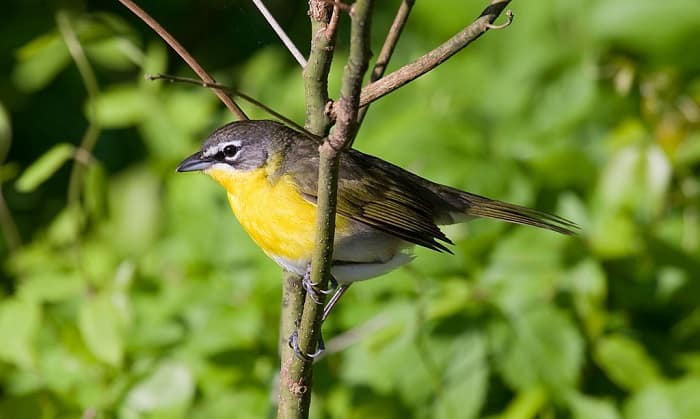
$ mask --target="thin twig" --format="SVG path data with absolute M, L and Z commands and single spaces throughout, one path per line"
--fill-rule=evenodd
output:
M 333 6 L 350 14 L 352 13 L 352 5 L 346 4 L 341 1 L 335 0 L 323 0 L 321 1 L 325 3 Z
M 326 28 L 325 34 L 326 38 L 330 40 L 334 40 L 337 32 L 337 28 L 340 16 L 340 9 L 338 6 L 334 6 L 330 20 Z
M 130 0 L 118 0 L 157 33 L 192 69 L 203 81 L 210 83 L 215 83 L 215 81 L 176 39 L 171 35 L 154 19 L 132 1 Z M 241 120 L 247 120 L 248 118 L 244 112 L 225 92 L 215 89 L 214 91 L 220 99 L 234 115 L 235 115 Z
M 180 82 L 195 85 L 202 87 L 211 88 L 221 90 L 229 95 L 238 97 L 260 108 L 291 127 L 317 141 L 320 141 L 322 138 L 311 133 L 302 126 L 249 95 L 221 84 L 217 83 L 211 83 L 191 78 L 165 74 L 145 74 L 145 79 L 150 81 L 163 80 L 173 82 Z
M 383 76 L 407 21 L 411 10 L 416 0 L 403 0 L 393 21 L 370 75 L 370 83 L 374 82 Z M 360 109 L 358 119 L 358 125 L 360 127 L 369 108 L 369 104 Z
M 297 61 L 303 69 L 306 65 L 306 60 L 302 54 L 280 25 L 261 0 L 252 0 L 254 4 L 280 39 L 292 55 Z
M 497 25 L 493 24 L 489 24 L 486 26 L 490 29 L 494 30 L 498 30 L 503 29 L 507 27 L 512 23 L 514 18 L 514 14 L 512 10 L 507 10 L 506 13 L 507 20 L 503 24 Z
M 64 11 L 56 14 L 57 27 L 79 72 L 88 95 L 89 125 L 83 136 L 75 155 L 91 155 L 101 132 L 101 128 L 97 114 L 97 101 L 100 94 L 99 85 L 93 69 L 89 62 L 68 15 Z M 81 191 L 81 186 L 85 165 L 78 159 L 74 159 L 69 180 L 68 195 L 68 205 L 78 205 Z
M 12 252 L 18 249 L 22 245 L 22 241 L 16 223 L 15 223 L 10 210 L 5 200 L 2 188 L 0 184 L 0 227 L 6 240 L 8 249 Z
M 367 85 L 363 90 L 360 101 L 360 106 L 365 106 L 412 81 L 430 71 L 447 60 L 489 30 L 489 25 L 493 23 L 511 1 L 509 0 L 492 0 L 490 4 L 475 21 L 443 44 L 419 58 L 371 84 Z

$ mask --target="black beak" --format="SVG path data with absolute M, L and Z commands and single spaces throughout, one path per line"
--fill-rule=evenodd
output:
M 212 165 L 214 161 L 210 159 L 202 157 L 201 152 L 197 152 L 184 160 L 177 166 L 176 171 L 179 172 L 200 171 L 208 168 Z

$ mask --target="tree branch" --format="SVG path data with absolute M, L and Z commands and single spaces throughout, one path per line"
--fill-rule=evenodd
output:
M 372 0 L 357 0 L 353 6 L 350 49 L 348 62 L 345 68 L 339 103 L 337 124 L 330 136 L 319 148 L 320 156 L 317 207 L 316 239 L 311 268 L 311 281 L 321 288 L 327 287 L 331 266 L 334 235 L 339 157 L 338 152 L 349 144 L 357 131 L 357 115 L 363 76 L 367 69 L 370 55 L 369 41 Z M 278 418 L 308 418 L 312 372 L 312 360 L 301 359 L 287 350 L 284 355 L 292 357 L 282 359 L 280 399 Z M 300 350 L 308 353 L 313 352 L 316 347 L 320 333 L 323 306 L 315 302 L 310 296 L 306 295 L 298 329 L 298 342 Z M 322 123 L 329 124 L 328 116 L 324 114 Z M 289 395 L 296 396 L 296 400 L 290 400 Z M 327 128 L 319 123 L 318 128 Z M 315 84 L 317 80 L 313 79 L 309 81 Z M 322 93 L 327 93 L 324 86 Z
M 322 137 L 326 136 L 332 121 L 325 111 L 329 100 L 327 81 L 333 56 L 338 15 L 337 8 L 328 5 L 320 0 L 309 0 L 309 14 L 311 22 L 311 47 L 309 59 L 303 73 L 305 85 L 306 113 L 306 128 L 314 134 Z
M 305 85 L 306 107 L 306 129 L 313 134 L 322 137 L 326 137 L 332 121 L 326 113 L 326 106 L 329 101 L 327 82 L 332 60 L 339 12 L 338 8 L 327 5 L 321 0 L 309 0 L 309 13 L 312 33 L 310 55 L 303 73 Z M 284 278 L 280 333 L 280 354 L 281 362 L 278 413 L 278 419 L 307 418 L 310 401 L 311 363 L 298 360 L 292 349 L 287 345 L 287 340 L 297 327 L 295 323 L 300 322 L 304 308 L 304 292 L 301 286 L 301 277 L 286 272 Z
M 118 0 L 120 2 L 156 32 L 192 69 L 202 80 L 208 83 L 215 83 L 215 81 L 176 39 L 171 35 L 154 19 L 130 0 Z M 226 105 L 229 110 L 241 120 L 248 120 L 247 116 L 243 111 L 225 92 L 215 88 L 214 91 L 221 101 Z
M 448 59 L 485 33 L 510 2 L 510 0 L 492 0 L 490 4 L 473 23 L 441 45 L 411 63 L 368 85 L 361 91 L 360 106 L 365 106 L 394 91 L 430 71 Z
M 280 25 L 261 0 L 252 0 L 254 4 L 283 43 L 291 54 L 297 61 L 303 69 L 306 65 L 306 60 L 302 54 Z
M 414 4 L 415 0 L 403 0 L 389 30 L 379 54 L 370 75 L 370 83 L 374 82 L 383 76 L 406 23 L 411 10 Z M 358 125 L 361 125 L 369 108 L 369 104 L 360 109 L 358 119 Z

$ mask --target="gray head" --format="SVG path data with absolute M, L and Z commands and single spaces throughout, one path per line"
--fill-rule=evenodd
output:
M 177 168 L 177 172 L 198 171 L 205 171 L 213 167 L 226 170 L 246 171 L 264 166 L 270 156 L 281 151 L 299 134 L 278 122 L 266 120 L 248 120 L 229 123 L 213 132 L 204 143 L 201 150 L 185 159 Z

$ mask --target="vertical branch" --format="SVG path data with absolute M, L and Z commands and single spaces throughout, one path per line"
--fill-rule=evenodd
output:
M 414 4 L 415 0 L 403 0 L 389 30 L 373 68 L 370 74 L 370 83 L 374 82 L 383 76 L 409 16 L 411 10 Z M 369 104 L 360 109 L 358 119 L 360 126 L 369 108 Z
M 331 120 L 325 112 L 329 100 L 327 81 L 331 65 L 335 40 L 335 28 L 340 14 L 336 7 L 331 7 L 321 0 L 309 0 L 309 13 L 312 33 L 310 55 L 303 72 L 305 87 L 306 111 L 306 129 L 312 133 L 321 137 L 326 135 L 331 125 Z M 281 359 L 278 418 L 307 418 L 310 401 L 310 393 L 304 377 L 311 377 L 311 364 L 302 369 L 293 351 L 287 343 L 287 339 L 296 330 L 296 324 L 301 318 L 304 307 L 304 293 L 301 286 L 301 278 L 291 273 L 284 273 L 283 298 L 281 310 L 280 339 L 280 355 Z
M 369 34 L 372 0 L 357 0 L 353 6 L 350 49 L 348 62 L 345 68 L 338 109 L 336 127 L 331 135 L 320 147 L 319 175 L 317 206 L 316 242 L 313 255 L 311 273 L 311 281 L 323 288 L 327 286 L 331 266 L 334 234 L 339 158 L 338 153 L 351 142 L 357 130 L 357 117 L 363 76 L 367 69 L 370 54 L 369 47 Z M 307 418 L 310 401 L 312 370 L 312 360 L 303 360 L 293 355 L 289 358 L 282 358 L 280 401 L 278 418 Z M 305 71 L 305 76 L 310 76 L 307 80 L 307 92 L 322 93 L 314 98 L 315 103 L 307 103 L 307 124 L 312 132 L 322 135 L 330 124 L 325 111 L 327 100 L 327 67 L 324 76 L 320 79 Z M 304 303 L 298 330 L 298 344 L 302 351 L 311 352 L 315 349 L 320 333 L 323 307 L 315 302 L 307 295 Z M 313 60 L 313 47 L 307 70 L 313 65 L 325 66 L 330 64 L 330 57 L 326 62 Z M 327 36 L 325 29 L 318 26 L 314 29 L 314 43 L 319 42 L 316 37 Z M 284 392 L 297 398 L 290 401 Z M 325 4 L 315 3 L 327 10 Z M 308 117 L 321 119 L 310 121 Z M 310 5 L 313 10 L 314 0 Z M 322 106 L 320 99 L 325 99 Z M 331 52 L 327 48 L 325 54 Z
M 335 28 L 331 23 L 339 17 L 337 7 L 330 6 L 321 0 L 309 0 L 309 12 L 311 23 L 311 46 L 310 55 L 303 73 L 305 85 L 306 113 L 306 128 L 315 135 L 326 136 L 332 121 L 325 111 L 329 100 L 327 81 L 332 61 L 335 42 L 335 30 L 328 30 L 329 26 Z

